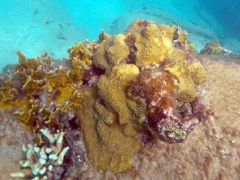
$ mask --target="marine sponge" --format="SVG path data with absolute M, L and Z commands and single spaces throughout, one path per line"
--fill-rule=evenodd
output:
M 54 169 L 59 168 L 62 166 L 64 159 L 65 154 L 66 154 L 69 149 L 69 147 L 64 147 L 63 149 L 63 137 L 65 133 L 63 132 L 59 132 L 55 134 L 51 134 L 49 130 L 47 129 L 40 129 L 41 135 L 42 137 L 45 136 L 47 140 L 42 147 L 42 145 L 35 144 L 33 145 L 30 144 L 26 146 L 24 144 L 22 147 L 23 152 L 25 152 L 26 156 L 26 160 L 20 161 L 19 163 L 22 169 L 19 172 L 10 174 L 11 177 L 20 177 L 24 178 L 24 177 L 36 179 L 50 179 L 54 177 Z
M 82 88 L 82 96 L 83 100 L 79 107 L 77 112 L 83 132 L 84 140 L 88 153 L 88 157 L 94 164 L 98 170 L 109 170 L 113 172 L 113 173 L 117 173 L 125 171 L 132 167 L 136 153 L 140 147 L 140 142 L 131 137 L 125 135 L 122 131 L 121 127 L 118 122 L 116 116 L 110 124 L 109 123 L 98 118 L 98 113 L 94 110 L 96 105 L 98 97 L 97 92 L 97 88 L 90 87 Z

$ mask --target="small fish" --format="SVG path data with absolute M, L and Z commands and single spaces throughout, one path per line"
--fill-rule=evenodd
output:
M 146 5 L 147 4 L 143 4 L 142 10 L 147 10 L 148 9 Z
M 58 39 L 61 40 L 67 40 L 67 37 L 66 39 L 60 31 L 57 36 Z
M 47 25 L 51 22 L 48 20 L 44 23 Z
M 193 24 L 197 26 L 197 23 L 192 21 L 192 25 Z
M 34 17 L 39 13 L 38 10 L 35 10 L 33 14 L 33 18 Z
M 58 25 L 63 31 L 63 27 L 62 24 L 58 24 Z

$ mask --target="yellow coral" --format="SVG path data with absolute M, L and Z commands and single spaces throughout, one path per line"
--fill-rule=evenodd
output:
M 118 123 L 116 119 L 110 125 L 99 119 L 94 109 L 97 97 L 97 88 L 89 88 L 87 87 L 82 89 L 82 93 L 83 101 L 80 105 L 78 109 L 77 113 L 80 118 L 80 121 L 83 132 L 84 140 L 87 150 L 88 154 L 88 158 L 93 162 L 98 170 L 109 170 L 115 173 L 122 172 L 128 170 L 132 166 L 136 152 L 140 147 L 140 142 L 122 133 L 121 127 Z
M 0 110 L 3 106 L 4 108 L 10 101 L 15 100 L 17 99 L 18 91 L 14 88 L 13 87 L 11 82 L 10 81 L 6 81 L 5 78 L 0 78 Z
M 19 64 L 15 65 L 16 72 L 18 69 L 18 71 L 22 71 L 24 70 L 27 74 L 31 74 L 29 73 L 32 72 L 36 70 L 39 64 L 42 64 L 34 58 L 26 59 L 26 57 L 19 51 L 16 52 L 19 58 Z
M 69 58 L 70 61 L 77 60 L 79 60 L 79 62 L 75 64 L 75 66 L 79 65 L 82 66 L 86 64 L 86 65 L 90 65 L 91 64 L 90 59 L 89 53 L 84 44 L 80 43 L 76 43 L 74 47 L 68 48 Z
M 99 35 L 99 41 L 98 39 L 99 43 L 100 43 L 105 40 L 109 39 L 110 36 L 104 32 L 103 28 L 102 31 Z
M 183 46 L 187 47 L 186 38 L 187 33 L 180 28 L 175 26 L 170 27 L 166 25 L 156 25 L 152 23 L 144 21 L 147 25 L 146 27 L 142 27 L 137 24 L 141 21 L 138 20 L 133 22 L 125 32 L 124 34 L 119 34 L 108 39 L 100 44 L 100 45 L 93 57 L 93 61 L 94 65 L 105 70 L 109 72 L 113 66 L 120 63 L 125 63 L 122 61 L 128 57 L 130 53 L 124 40 L 126 40 L 128 36 L 134 36 L 136 40 L 135 39 L 134 45 L 136 48 L 135 64 L 139 67 L 143 66 L 147 64 L 158 63 L 166 59 L 172 59 L 181 60 L 185 59 L 185 52 L 179 48 L 175 47 L 174 40 L 181 44 Z
M 139 70 L 137 66 L 133 64 L 120 64 L 113 66 L 112 71 L 100 76 L 97 88 L 84 88 L 80 90 L 82 95 L 83 100 L 79 107 L 78 113 L 83 131 L 84 139 L 88 152 L 88 157 L 95 165 L 100 170 L 109 170 L 115 173 L 123 172 L 131 168 L 136 151 L 140 148 L 140 142 L 133 138 L 141 127 L 141 125 L 146 118 L 146 104 L 144 100 L 132 97 L 127 92 L 129 86 L 132 80 L 136 78 L 139 73 Z
M 128 56 L 129 52 L 128 46 L 125 44 L 124 39 L 125 41 L 125 36 L 121 34 L 114 36 L 102 42 L 99 47 L 95 53 L 93 57 L 93 62 L 95 66 L 105 70 L 108 72 L 112 70 L 111 69 L 113 66 L 118 64 Z
M 175 48 L 172 39 L 173 41 L 173 30 L 168 26 L 158 26 L 154 24 L 150 24 L 138 34 L 136 36 L 136 40 L 135 45 L 137 49 L 136 60 L 136 64 L 139 68 L 140 67 L 147 64 L 155 63 L 159 63 L 164 60 L 167 59 L 172 58 L 183 59 L 185 58 L 185 54 L 182 50 Z
M 183 61 L 179 61 L 172 64 L 164 66 L 164 70 L 168 71 L 177 77 L 177 78 L 179 82 L 179 86 L 178 99 L 184 102 L 188 102 L 193 100 L 196 96 L 197 94 L 196 85 L 203 83 L 206 79 L 206 73 L 205 69 L 201 63 L 199 62 L 191 62 Z
M 126 135 L 133 136 L 137 133 L 134 121 L 138 122 L 134 118 L 133 113 L 131 112 L 127 103 L 127 86 L 128 88 L 130 82 L 139 74 L 139 70 L 137 66 L 133 64 L 120 64 L 115 66 L 114 66 L 111 72 L 107 74 L 100 76 L 98 84 L 99 94 L 102 99 L 103 102 L 109 106 L 106 110 L 108 111 L 112 111 L 117 114 L 117 117 L 119 122 L 122 127 L 123 125 L 123 130 Z M 105 117 L 105 111 L 101 111 L 99 115 L 100 117 L 103 116 Z M 110 120 L 107 121 L 111 122 Z
M 72 77 L 67 77 L 73 79 L 77 85 L 81 85 L 81 81 L 83 76 L 83 74 L 86 68 L 88 68 L 89 65 L 91 65 L 90 56 L 90 54 L 86 47 L 87 45 L 87 43 L 84 44 L 80 43 L 76 43 L 75 46 L 72 47 L 68 49 L 69 57 L 70 62 L 71 60 L 72 69 L 70 73 L 68 74 Z M 78 82 L 80 83 L 77 83 Z
M 90 63 L 90 56 L 84 45 L 78 44 L 71 49 L 70 50 L 71 67 L 68 69 L 61 66 L 58 69 L 52 70 L 50 66 L 51 62 L 51 58 L 45 55 L 37 59 L 33 58 L 27 59 L 20 51 L 16 51 L 19 57 L 19 63 L 15 65 L 16 72 L 14 74 L 12 79 L 0 79 L 0 109 L 15 108 L 15 115 L 24 125 L 27 130 L 38 131 L 42 127 L 52 128 L 58 126 L 58 122 L 57 118 L 58 114 L 69 109 L 77 106 L 79 102 L 79 98 L 76 96 L 78 87 L 82 84 L 82 77 L 85 70 Z M 46 67 L 47 71 L 44 68 Z

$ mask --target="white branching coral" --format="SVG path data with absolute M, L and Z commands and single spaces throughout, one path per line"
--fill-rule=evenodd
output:
M 23 151 L 26 155 L 26 160 L 23 160 L 19 162 L 21 169 L 19 172 L 13 173 L 10 174 L 11 177 L 20 177 L 24 178 L 29 177 L 33 179 L 34 180 L 42 179 L 42 180 L 50 178 L 48 177 L 50 176 L 54 176 L 54 172 L 53 171 L 54 167 L 60 167 L 63 163 L 64 157 L 66 153 L 69 149 L 69 147 L 67 147 L 63 148 L 63 138 L 65 133 L 63 132 L 59 132 L 55 134 L 51 134 L 49 130 L 50 129 L 40 129 L 41 137 L 45 136 L 46 137 L 41 139 L 45 140 L 45 139 L 49 142 L 44 142 L 44 143 L 43 147 L 36 144 L 34 145 L 30 144 L 21 146 Z

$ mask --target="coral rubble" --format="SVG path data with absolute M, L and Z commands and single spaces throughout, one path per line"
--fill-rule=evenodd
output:
M 20 177 L 33 178 L 34 180 L 41 179 L 52 179 L 54 176 L 54 179 L 58 179 L 60 178 L 63 171 L 62 164 L 63 164 L 63 160 L 65 155 L 69 149 L 69 147 L 64 147 L 63 149 L 63 137 L 65 133 L 63 132 L 59 132 L 55 134 L 51 134 L 49 130 L 47 129 L 40 129 L 42 141 L 41 143 L 32 145 L 33 144 L 28 144 L 27 146 L 23 145 L 22 148 L 23 151 L 26 155 L 26 160 L 23 160 L 19 162 L 21 169 L 19 172 L 13 173 L 10 174 L 11 177 Z M 44 140 L 44 137 L 46 137 L 46 140 Z
M 19 177 L 31 174 L 43 176 L 48 168 L 44 166 L 54 155 L 53 165 L 61 165 L 65 154 L 68 148 L 61 150 L 62 146 L 57 143 L 56 147 L 51 147 L 54 154 L 46 155 L 47 145 L 53 146 L 56 140 L 54 135 L 48 132 L 62 132 L 58 135 L 62 143 L 63 131 L 68 133 L 66 141 L 73 155 L 78 153 L 73 149 L 74 139 L 70 135 L 77 130 L 81 132 L 89 159 L 98 170 L 108 170 L 114 173 L 124 172 L 132 167 L 137 158 L 137 153 L 141 146 L 141 141 L 144 142 L 159 138 L 167 142 L 179 142 L 185 140 L 195 125 L 206 118 L 207 112 L 198 95 L 205 88 L 198 88 L 206 79 L 206 72 L 204 67 L 194 55 L 192 45 L 186 42 L 187 33 L 178 26 L 157 25 L 150 21 L 135 20 L 123 34 L 109 36 L 102 31 L 99 37 L 99 41 L 79 43 L 68 49 L 69 59 L 62 62 L 54 62 L 46 54 L 38 58 L 26 59 L 24 55 L 18 51 L 19 63 L 15 67 L 15 72 L 12 76 L 0 78 L 0 110 L 16 108 L 15 115 L 24 125 L 26 129 L 38 133 L 42 133 L 49 141 L 41 146 L 28 146 L 25 151 L 27 155 L 26 163 L 21 163 L 22 167 L 30 167 L 31 172 L 22 172 L 12 175 Z M 40 157 L 39 162 L 33 162 L 29 159 L 34 154 Z M 139 136 L 146 134 L 149 138 L 144 140 Z M 70 165 L 73 160 L 69 160 Z

